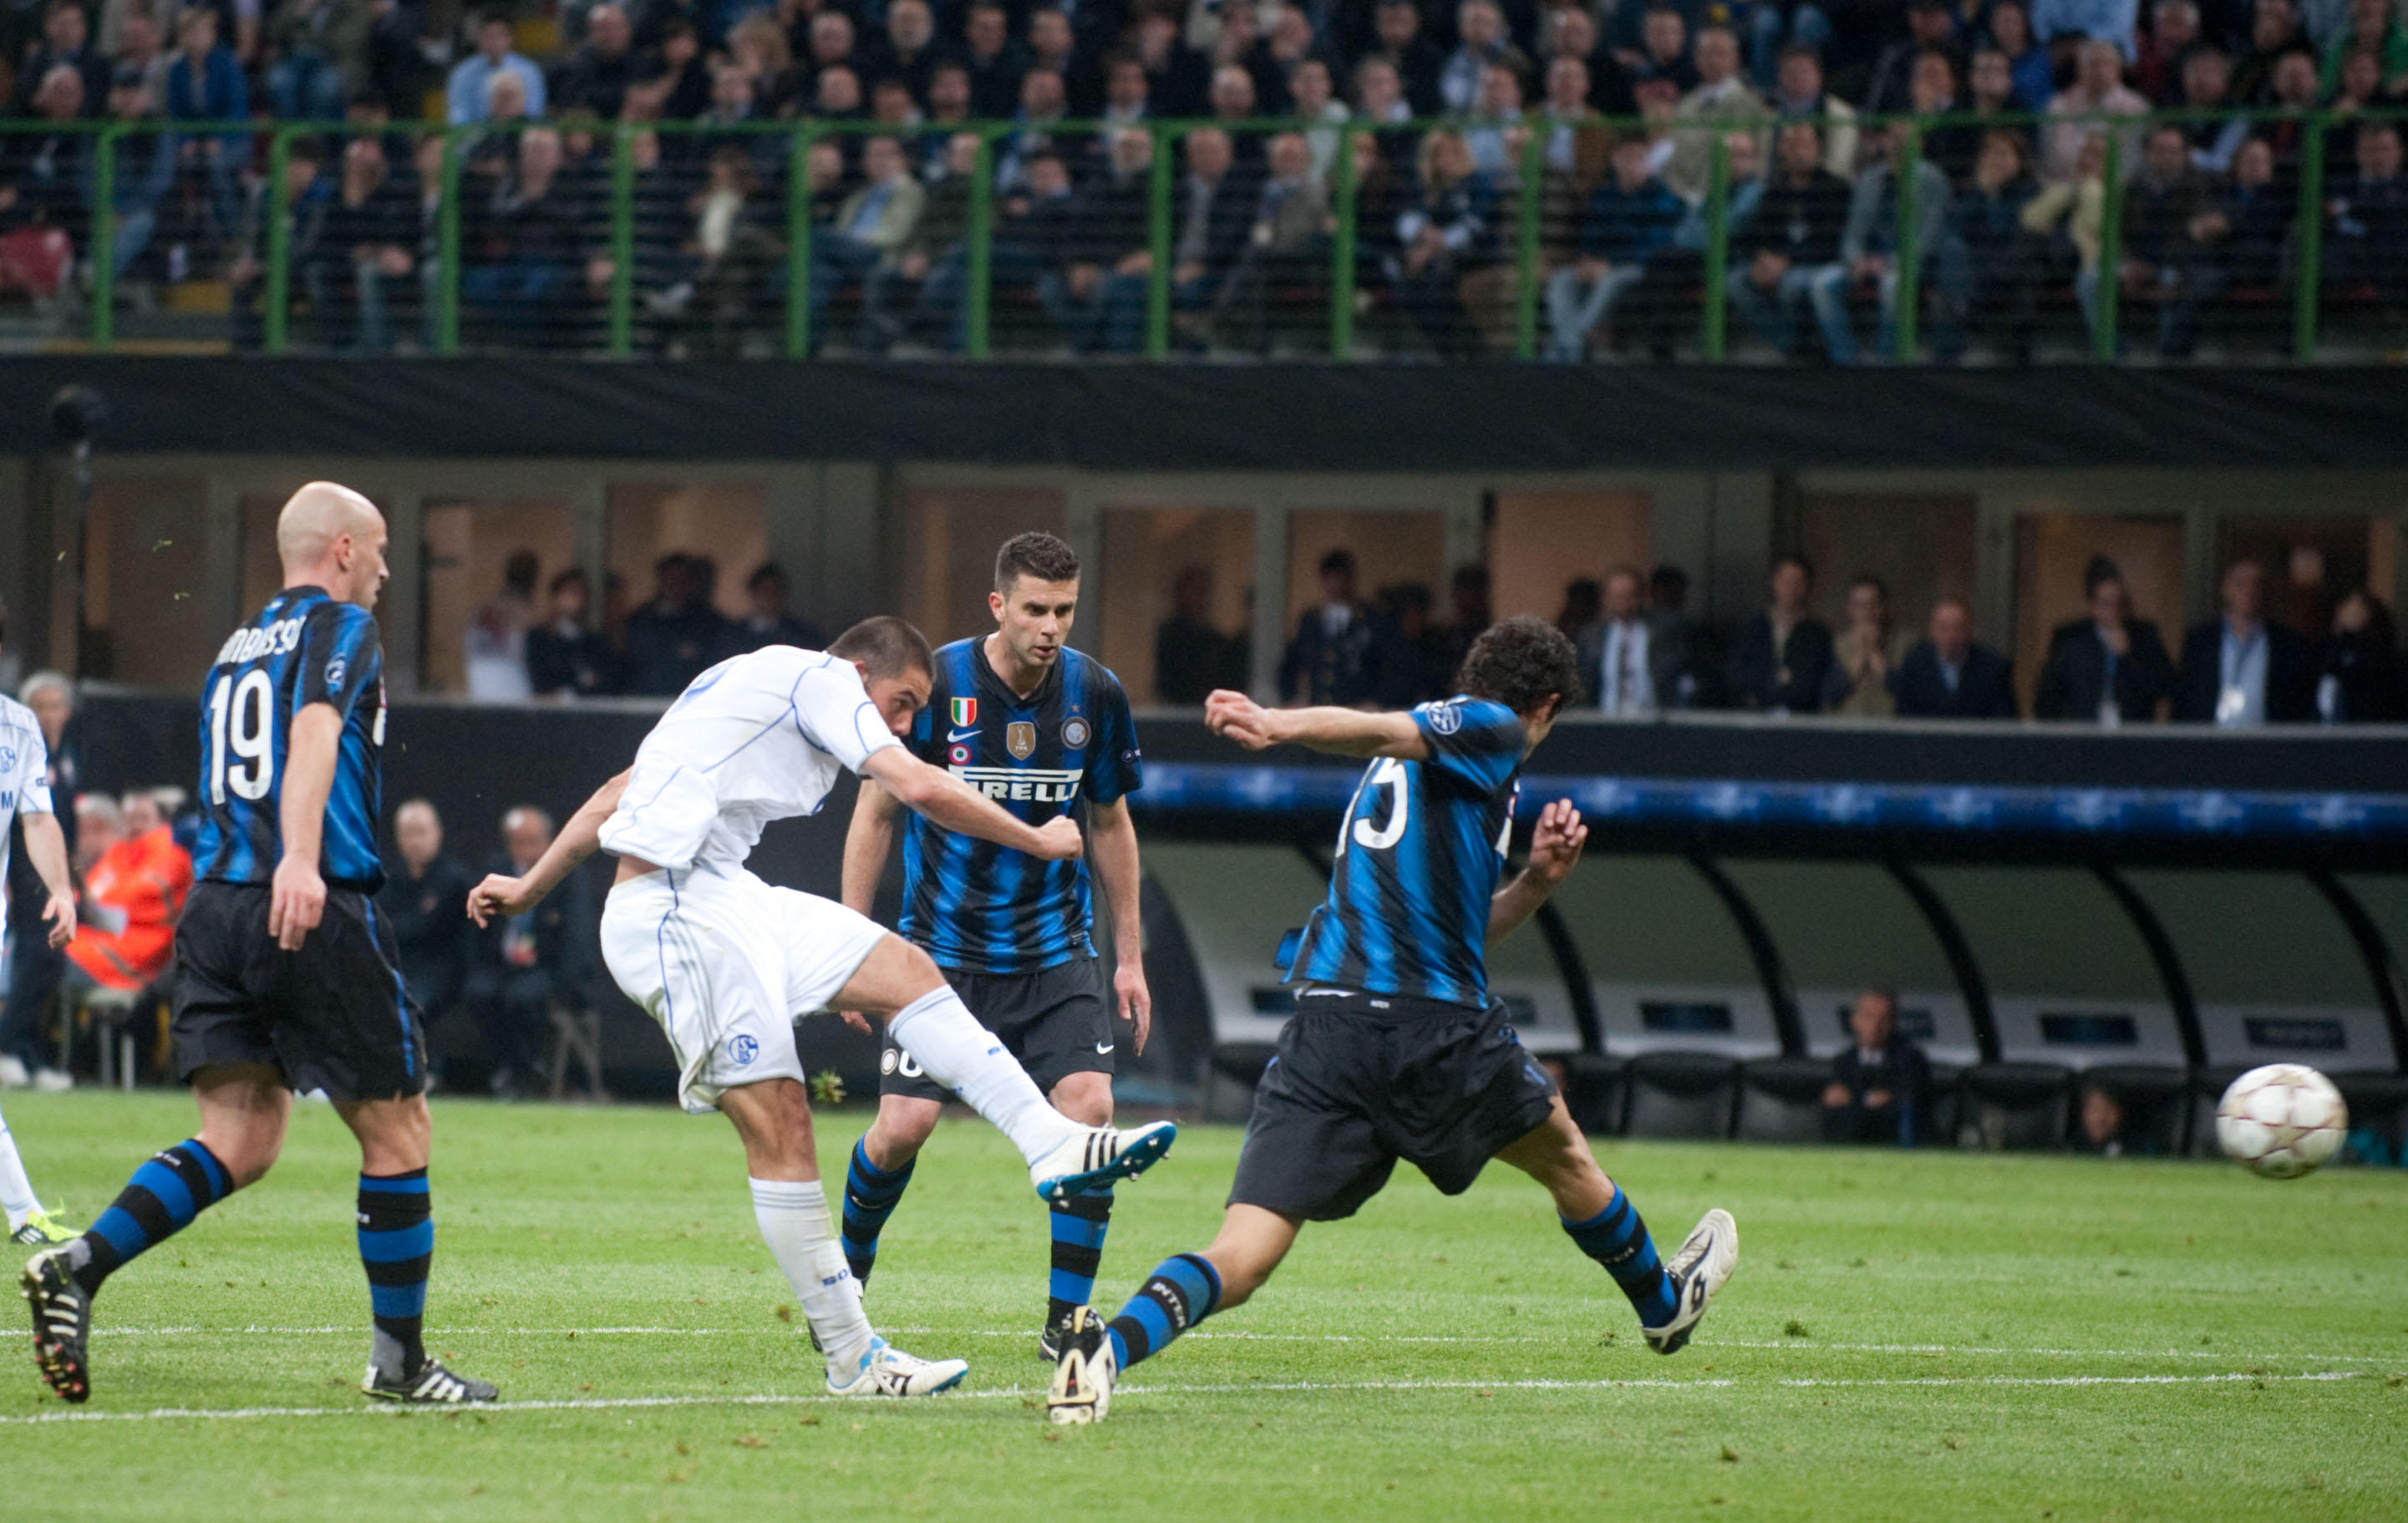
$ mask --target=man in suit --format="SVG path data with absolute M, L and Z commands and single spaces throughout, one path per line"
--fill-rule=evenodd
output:
M 2226 727 L 2252 727 L 2270 723 L 2305 723 L 2313 718 L 2315 678 L 2312 651 L 2296 633 L 2264 620 L 2265 571 L 2258 563 L 2243 558 L 2228 568 L 2221 583 L 2222 616 L 2192 627 L 2186 639 L 2179 678 L 2175 687 L 2173 717 L 2177 722 L 2209 724 Z
M 1283 133 L 1271 138 L 1268 150 L 1268 175 L 1261 183 L 1243 233 L 1242 249 L 1213 303 L 1236 339 L 1248 348 L 1268 353 L 1279 314 L 1272 308 L 1285 295 L 1316 288 L 1328 265 L 1326 245 L 1330 220 L 1326 190 L 1313 173 L 1311 143 L 1302 133 Z
M 2084 574 L 2089 616 L 2061 625 L 2053 633 L 2035 697 L 2034 718 L 2113 726 L 2153 721 L 2159 701 L 2173 693 L 2174 667 L 2154 623 L 2131 618 L 2129 596 L 2115 563 L 2100 555 L 2093 558 Z
M 823 649 L 827 637 L 818 626 L 793 614 L 788 608 L 788 584 L 782 568 L 777 562 L 766 562 L 756 568 L 746 583 L 748 610 L 744 617 L 728 622 L 724 655 L 745 654 L 774 643 L 811 650 Z
M 1301 615 L 1297 631 L 1283 658 L 1278 680 L 1283 703 L 1354 706 L 1369 701 L 1377 674 L 1371 656 L 1382 641 L 1372 612 L 1356 598 L 1356 561 L 1349 550 L 1329 551 L 1318 566 L 1324 602 Z
M 840 204 L 831 226 L 819 230 L 811 243 L 810 305 L 814 324 L 839 290 L 896 262 L 916 227 L 925 205 L 925 191 L 914 175 L 899 138 L 882 136 L 870 138 L 863 149 L 864 184 Z
M 1825 1138 L 1832 1142 L 1916 1144 L 1928 1129 L 1932 1081 L 1928 1060 L 1914 1042 L 1897 1034 L 1897 996 L 1886 988 L 1870 988 L 1859 995 L 1847 1021 L 1856 1043 L 1834 1058 L 1833 1078 L 1823 1095 Z
M 423 797 L 405 801 L 394 813 L 393 826 L 399 857 L 377 897 L 378 906 L 393 927 L 405 986 L 431 1029 L 439 1027 L 456 1005 L 467 979 L 475 929 L 464 914 L 472 880 L 466 868 L 443 852 L 443 825 L 435 806 Z
M 1587 690 L 1584 700 L 1610 714 L 1644 717 L 1670 709 L 1690 707 L 1697 686 L 1688 677 L 1689 645 L 1684 622 L 1672 613 L 1648 611 L 1641 572 L 1630 567 L 1617 567 L 1608 573 L 1603 589 L 1603 617 L 1581 630 L 1576 640 L 1579 668 Z
M 578 1005 L 590 996 L 599 915 L 583 879 L 573 875 L 540 904 L 516 916 L 497 917 L 479 937 L 465 1001 L 477 1013 L 495 1060 L 489 1085 L 497 1099 L 513 1099 L 543 1081 L 550 1009 L 555 1001 Z M 539 860 L 554 837 L 553 821 L 540 809 L 523 805 L 510 810 L 501 821 L 507 857 L 494 863 L 496 871 L 523 875 Z
M 1766 611 L 1754 616 L 1742 629 L 1731 671 L 1731 690 L 1742 707 L 1775 712 L 1818 712 L 1833 656 L 1832 635 L 1808 610 L 1813 591 L 1813 567 L 1802 555 L 1789 554 L 1776 560 L 1769 578 L 1770 602 Z
M 2020 716 L 2012 684 L 2011 661 L 2000 654 L 1972 640 L 1970 610 L 1958 599 L 1942 597 L 1932 608 L 1926 639 L 1918 643 L 1890 678 L 1899 717 L 2013 719 Z

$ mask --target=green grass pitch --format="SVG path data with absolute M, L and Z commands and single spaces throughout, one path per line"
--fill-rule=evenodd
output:
M 1654 1357 L 1604 1274 L 1569 1246 L 1537 1187 L 1497 1167 L 1463 1200 L 1444 1200 L 1409 1171 L 1354 1221 L 1314 1228 L 1264 1295 L 1133 1372 L 1106 1425 L 1049 1430 L 1032 1335 L 1042 1303 L 1047 1224 L 1007 1145 L 974 1120 L 944 1123 L 892 1228 L 868 1297 L 873 1319 L 909 1349 L 974 1361 L 964 1394 L 910 1405 L 834 1402 L 753 1228 L 732 1129 L 665 1109 L 565 1109 L 437 1102 L 431 1344 L 523 1405 L 466 1415 L 372 1410 L 351 1389 L 365 1358 L 366 1295 L 350 1229 L 355 1151 L 330 1112 L 303 1106 L 280 1170 L 122 1274 L 98 1300 L 95 1401 L 74 1410 L 48 1398 L 16 1330 L 0 1376 L 0 1477 L 12 1516 L 563 1518 L 1435 1516 L 2332 1519 L 2408 1516 L 2408 1173 L 2339 1170 L 2282 1185 L 2207 1164 L 1601 1142 L 1600 1153 L 1670 1248 L 1706 1205 L 1729 1207 L 1742 1226 L 1741 1271 L 1684 1355 Z M 17 1095 L 6 1109 L 39 1185 L 86 1220 L 146 1151 L 186 1135 L 192 1113 L 181 1096 Z M 1235 1129 L 1191 1128 L 1161 1169 L 1122 1191 L 1097 1300 L 1113 1308 L 1155 1260 L 1210 1238 L 1236 1155 Z M 838 1170 L 866 1112 L 824 1116 L 821 1154 Z

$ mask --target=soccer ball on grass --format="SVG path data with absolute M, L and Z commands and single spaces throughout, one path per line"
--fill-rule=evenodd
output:
M 2255 1173 L 2273 1179 L 2292 1179 L 2310 1172 L 2331 1157 L 2347 1133 L 2347 1109 L 2341 1093 L 2322 1073 L 2302 1065 L 2283 1063 L 2264 1066 L 2243 1073 L 2224 1093 L 2216 1111 L 2217 1140 L 2223 1152 Z

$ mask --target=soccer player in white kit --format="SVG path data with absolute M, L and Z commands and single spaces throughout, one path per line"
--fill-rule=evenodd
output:
M 49 777 L 48 751 L 36 715 L 22 703 L 0 694 L 0 880 L 6 879 L 9 852 L 7 831 L 13 817 L 22 819 L 28 855 L 49 895 L 43 919 L 48 920 L 50 946 L 62 949 L 73 937 L 77 924 L 76 897 L 70 879 L 64 833 L 56 819 Z M 5 1209 L 9 1240 L 25 1245 L 51 1245 L 71 1240 L 76 1234 L 49 1217 L 30 1183 L 4 1117 L 0 1119 L 0 1207 Z
M 961 1002 L 924 953 L 838 902 L 762 883 L 743 864 L 768 821 L 816 813 L 843 767 L 877 783 L 937 825 L 1053 861 L 1081 855 L 1081 831 L 1067 816 L 1034 828 L 898 743 L 931 694 L 933 655 L 920 632 L 900 619 L 876 618 L 853 627 L 823 653 L 775 645 L 720 663 L 694 680 L 639 747 L 634 766 L 598 789 L 523 877 L 490 876 L 471 893 L 467 912 L 478 921 L 523 912 L 599 846 L 621 858 L 600 927 L 603 955 L 621 989 L 660 1021 L 681 1063 L 680 1096 L 689 1113 L 724 1112 L 743 1141 L 758 1224 L 826 1355 L 832 1394 L 916 1396 L 950 1388 L 968 1373 L 963 1360 L 925 1361 L 889 1346 L 867 1324 L 823 1194 L 793 1020 L 831 1006 L 883 1016 L 895 1040 L 924 1070 L 1004 1131 L 1025 1157 L 1039 1195 L 1053 1201 L 1140 1173 L 1167 1152 L 1177 1129 L 1167 1122 L 1124 1131 L 1083 1126 L 1054 1110 L 1023 1070 Z

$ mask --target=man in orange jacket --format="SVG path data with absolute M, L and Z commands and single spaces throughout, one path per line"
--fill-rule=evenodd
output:
M 175 925 L 192 884 L 192 860 L 174 841 L 154 799 L 146 793 L 128 794 L 122 808 L 104 795 L 85 795 L 77 801 L 79 856 L 83 856 L 85 916 L 66 952 L 78 970 L 98 987 L 137 992 L 165 970 L 172 951 Z

